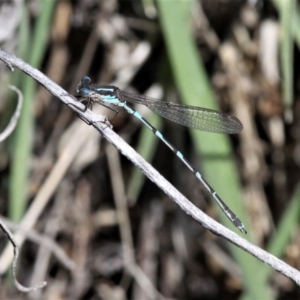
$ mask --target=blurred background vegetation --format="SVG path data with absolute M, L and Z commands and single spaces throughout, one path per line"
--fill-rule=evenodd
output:
M 206 133 L 188 129 L 161 119 L 142 107 L 135 108 L 182 151 L 193 165 L 204 173 L 208 181 L 245 224 L 248 232 L 246 238 L 299 269 L 300 232 L 298 228 L 300 203 L 299 171 L 300 157 L 300 81 L 299 70 L 300 20 L 298 0 L 128 0 L 36 1 L 7 0 L 0 2 L 0 47 L 15 54 L 41 71 L 73 95 L 83 74 L 102 84 L 112 84 L 126 90 L 169 101 L 221 110 L 237 116 L 244 125 L 243 133 L 233 136 Z M 1 132 L 7 124 L 16 104 L 16 97 L 7 87 L 9 83 L 17 86 L 25 96 L 22 114 L 15 132 L 0 147 L 0 200 L 1 218 L 17 234 L 19 223 L 30 228 L 23 240 L 18 276 L 23 285 L 32 285 L 44 280 L 49 284 L 44 290 L 26 295 L 16 292 L 8 275 L 1 280 L 0 299 L 264 299 L 298 299 L 299 291 L 294 283 L 220 238 L 211 234 L 183 212 L 99 135 L 31 78 L 17 70 L 13 73 L 0 63 L 0 120 Z M 167 147 L 132 117 L 121 111 L 116 118 L 105 108 L 93 107 L 113 121 L 114 129 L 198 207 L 233 230 L 239 233 L 220 212 L 204 188 Z M 5 276 L 11 261 L 5 252 L 7 239 L 1 236 L 0 273 Z

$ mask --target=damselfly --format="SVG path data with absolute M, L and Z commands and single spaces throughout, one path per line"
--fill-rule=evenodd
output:
M 213 197 L 218 205 L 233 224 L 243 233 L 247 233 L 244 225 L 236 215 L 234 214 L 202 176 L 200 172 L 195 169 L 185 158 L 182 153 L 175 148 L 172 144 L 165 139 L 161 132 L 156 129 L 135 110 L 127 103 L 138 104 L 142 104 L 146 106 L 155 113 L 167 119 L 185 126 L 204 131 L 219 133 L 235 134 L 241 131 L 243 127 L 240 121 L 234 116 L 213 110 L 199 107 L 187 106 L 169 102 L 162 101 L 155 99 L 123 91 L 116 87 L 112 86 L 102 86 L 91 83 L 91 79 L 87 76 L 84 76 L 81 81 L 77 89 L 78 96 L 78 100 L 87 103 L 86 108 L 91 107 L 94 102 L 103 105 L 110 104 L 124 108 L 128 113 L 133 115 L 151 130 L 159 139 L 163 141 L 200 181 Z

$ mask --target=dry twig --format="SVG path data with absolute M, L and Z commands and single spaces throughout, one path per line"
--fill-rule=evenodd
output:
M 35 79 L 54 95 L 68 105 L 82 117 L 86 120 L 97 130 L 124 155 L 138 167 L 153 182 L 161 189 L 185 212 L 212 232 L 224 238 L 260 260 L 294 281 L 296 284 L 300 285 L 300 272 L 277 258 L 271 254 L 254 245 L 209 217 L 187 199 L 180 193 L 162 176 L 148 163 L 139 155 L 104 122 L 107 118 L 96 114 L 89 110 L 82 112 L 75 107 L 83 107 L 82 104 L 76 102 L 72 96 L 67 93 L 61 88 L 39 71 L 27 64 L 23 61 L 15 56 L 5 51 L 0 49 L 0 58 L 9 68 L 17 67 Z

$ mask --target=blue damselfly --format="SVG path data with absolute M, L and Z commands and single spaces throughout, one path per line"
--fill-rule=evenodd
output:
M 134 109 L 127 103 L 138 104 L 142 104 L 146 106 L 155 113 L 167 119 L 185 126 L 204 131 L 230 134 L 239 133 L 243 127 L 240 121 L 234 116 L 213 110 L 199 107 L 181 105 L 175 103 L 162 101 L 155 99 L 123 91 L 114 86 L 102 86 L 91 83 L 91 79 L 87 76 L 84 76 L 81 81 L 77 89 L 78 96 L 78 100 L 82 102 L 86 102 L 86 108 L 90 108 L 94 102 L 104 106 L 110 104 L 124 108 L 128 113 L 133 115 L 151 130 L 160 140 L 164 142 L 199 180 L 213 197 L 218 205 L 233 224 L 243 233 L 247 233 L 244 225 L 240 220 L 223 201 L 214 190 L 202 176 L 200 172 L 195 169 L 185 158 L 182 153 L 178 150 L 169 142 L 165 139 L 161 132 L 156 129 Z

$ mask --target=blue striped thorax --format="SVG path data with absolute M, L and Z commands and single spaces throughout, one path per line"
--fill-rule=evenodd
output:
M 118 105 L 121 101 L 119 97 L 119 88 L 118 88 L 114 86 L 101 86 L 93 84 L 91 84 L 91 80 L 89 76 L 84 76 L 78 86 L 77 91 L 78 95 L 84 98 L 91 98 L 90 100 L 94 102 L 105 102 L 105 103 Z

